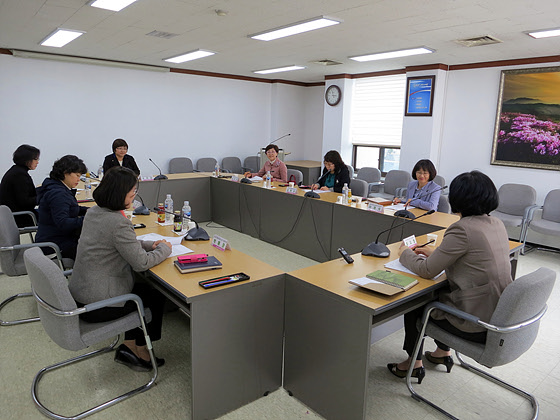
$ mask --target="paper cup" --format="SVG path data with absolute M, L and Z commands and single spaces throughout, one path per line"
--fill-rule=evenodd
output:
M 342 204 L 343 202 L 344 196 L 338 196 L 337 199 L 337 204 Z
M 427 240 L 428 242 L 432 240 L 434 240 L 435 241 L 427 246 L 436 246 L 437 244 L 438 235 L 432 234 L 427 234 Z
M 293 183 L 295 182 L 289 182 L 289 187 L 292 187 L 293 188 L 295 184 Z

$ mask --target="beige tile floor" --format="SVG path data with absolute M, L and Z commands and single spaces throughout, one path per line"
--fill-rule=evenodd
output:
M 540 403 L 540 419 L 560 419 L 560 400 L 556 393 L 560 383 L 560 258 L 558 254 L 536 251 L 520 258 L 518 276 L 530 272 L 541 266 L 552 268 L 559 274 L 559 279 L 549 303 L 549 310 L 542 322 L 540 332 L 536 342 L 526 354 L 516 361 L 503 367 L 492 369 L 493 373 L 535 394 Z M 90 417 L 92 419 L 188 419 L 190 403 L 189 356 L 189 319 L 177 311 L 165 315 L 163 339 L 154 345 L 158 355 L 166 358 L 166 365 L 160 369 L 157 385 L 149 391 Z M 74 356 L 74 352 L 62 350 L 49 339 L 39 323 L 0 328 L 0 420 L 43 419 L 33 404 L 30 393 L 31 382 L 36 372 L 46 365 Z M 457 414 L 461 419 L 526 419 L 530 413 L 530 406 L 524 399 L 457 366 L 447 375 L 442 367 L 427 366 L 427 376 L 417 390 Z M 42 398 L 47 405 L 65 415 L 74 414 L 86 408 L 88 404 L 107 399 L 147 380 L 145 374 L 135 373 L 113 362 L 111 353 L 46 376 L 40 389 Z M 367 419 L 440 419 L 445 418 L 429 407 L 417 402 L 410 397 L 404 382 L 392 376 L 386 369 L 385 364 L 403 359 L 405 353 L 401 350 L 403 334 L 402 329 L 372 345 L 369 373 L 369 387 Z M 299 419 L 313 420 L 322 418 L 281 388 L 267 396 L 223 416 L 222 420 L 266 419 L 272 420 Z M 285 271 L 301 268 L 316 262 L 225 228 L 208 228 L 210 233 L 216 232 L 230 240 L 233 246 Z M 27 277 L 12 278 L 0 273 L 0 300 L 17 292 L 30 290 Z M 1 315 L 7 319 L 36 312 L 32 300 L 12 303 Z M 431 350 L 433 343 L 427 342 L 426 348 Z

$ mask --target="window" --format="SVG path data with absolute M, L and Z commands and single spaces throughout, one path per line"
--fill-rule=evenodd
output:
M 350 129 L 350 136 L 353 146 L 353 166 L 357 169 L 366 166 L 379 168 L 384 174 L 393 169 L 399 169 L 400 149 L 404 111 L 406 84 L 406 73 L 403 74 L 356 79 L 353 88 Z

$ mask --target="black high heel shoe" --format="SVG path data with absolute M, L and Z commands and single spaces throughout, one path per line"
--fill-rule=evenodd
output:
M 400 378 L 405 378 L 408 370 L 403 370 L 399 369 L 397 363 L 390 363 L 386 366 L 392 374 Z M 422 384 L 421 383 L 425 376 L 425 368 L 423 366 L 413 369 L 411 377 L 418 378 L 418 384 Z
M 123 364 L 127 366 L 131 369 L 136 371 L 143 372 L 151 371 L 153 368 L 151 361 L 146 361 L 142 359 L 137 356 L 125 345 L 121 344 L 116 350 L 114 358 L 115 362 Z M 156 361 L 158 367 L 165 365 L 165 359 L 155 357 Z
M 426 351 L 424 355 L 428 361 L 434 364 L 444 364 L 447 370 L 447 373 L 450 373 L 454 363 L 452 356 L 435 357 L 428 351 Z

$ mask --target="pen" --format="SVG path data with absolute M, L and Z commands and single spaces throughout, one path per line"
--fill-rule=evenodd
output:
M 416 249 L 422 247 L 423 247 L 432 243 L 436 241 L 433 239 L 429 241 L 428 242 L 421 245 L 419 245 L 416 247 L 414 248 Z

